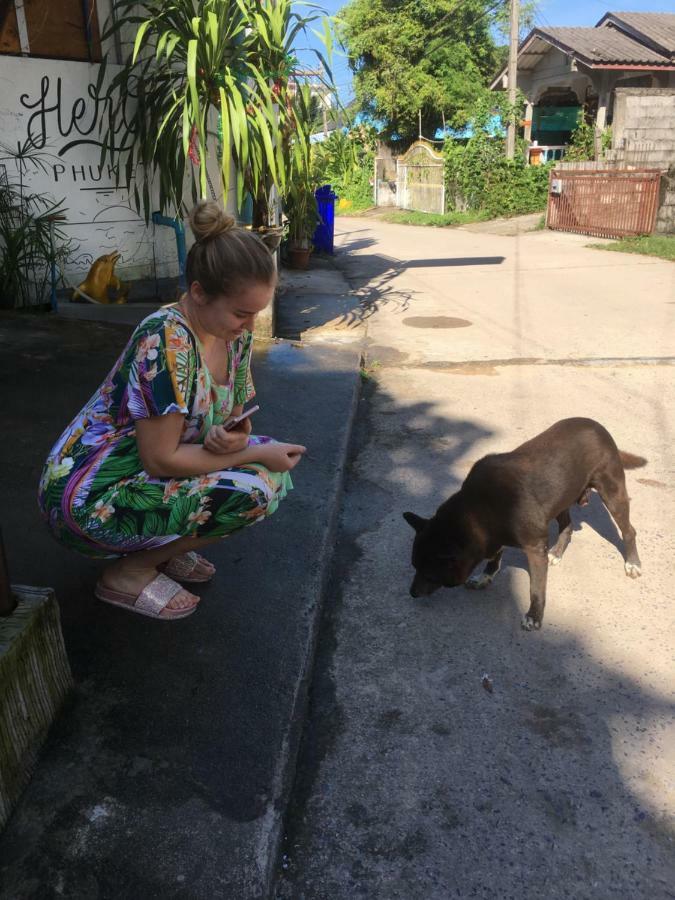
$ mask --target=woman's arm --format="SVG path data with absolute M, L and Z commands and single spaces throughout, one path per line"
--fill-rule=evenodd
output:
M 140 458 L 146 472 L 153 477 L 186 477 L 205 474 L 255 461 L 252 447 L 229 453 L 215 454 L 198 444 L 181 444 L 180 440 L 184 423 L 184 416 L 179 413 L 171 413 L 166 415 L 137 420 L 136 425 L 136 437 Z
M 177 413 L 136 420 L 136 437 L 140 458 L 145 471 L 152 477 L 178 478 L 200 475 L 256 462 L 264 465 L 272 471 L 288 471 L 296 465 L 306 448 L 299 445 L 279 444 L 255 445 L 227 453 L 214 453 L 197 444 L 180 444 L 180 438 L 183 430 L 184 416 Z
M 252 431 L 252 417 L 248 417 L 229 430 L 225 430 L 224 425 L 215 425 L 210 428 L 204 439 L 204 447 L 212 453 L 217 454 L 229 453 L 243 449 L 248 445 L 248 438 Z M 240 416 L 243 411 L 243 405 L 237 405 L 231 410 L 230 417 Z

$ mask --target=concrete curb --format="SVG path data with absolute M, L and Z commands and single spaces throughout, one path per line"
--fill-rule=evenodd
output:
M 339 450 L 340 464 L 336 469 L 332 485 L 334 497 L 321 550 L 318 597 L 312 615 L 304 663 L 297 682 L 295 702 L 290 720 L 291 726 L 287 739 L 286 756 L 280 762 L 277 774 L 278 789 L 275 793 L 283 804 L 281 810 L 275 805 L 276 816 L 270 827 L 265 898 L 270 900 L 275 886 L 283 838 L 283 832 L 296 774 L 302 735 L 308 711 L 309 692 L 315 663 L 319 631 L 332 567 L 333 553 L 343 495 L 347 463 L 361 391 L 360 371 L 355 376 L 348 419 Z

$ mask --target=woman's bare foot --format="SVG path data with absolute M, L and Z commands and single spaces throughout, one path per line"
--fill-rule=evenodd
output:
M 192 551 L 174 556 L 161 568 L 168 576 L 178 581 L 198 583 L 210 581 L 215 574 L 216 568 L 210 561 L 196 552 Z
M 115 562 L 105 569 L 99 582 L 105 587 L 123 593 L 134 595 L 139 595 L 147 585 L 157 577 L 158 573 L 157 569 L 137 566 L 130 562 L 129 556 Z M 182 588 L 167 604 L 166 610 L 183 610 L 195 607 L 200 601 L 199 597 Z
M 214 576 L 217 568 L 207 559 L 197 553 L 198 560 L 193 573 L 195 576 L 210 578 Z

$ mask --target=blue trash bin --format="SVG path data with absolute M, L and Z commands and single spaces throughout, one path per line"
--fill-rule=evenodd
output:
M 313 242 L 315 249 L 332 255 L 334 251 L 334 235 L 335 203 L 337 196 L 332 190 L 330 185 L 324 185 L 315 191 L 319 215 L 321 220 L 314 233 Z

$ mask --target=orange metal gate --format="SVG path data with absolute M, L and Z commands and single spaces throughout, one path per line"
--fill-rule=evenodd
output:
M 553 169 L 550 174 L 549 193 L 546 222 L 548 227 L 555 230 L 568 231 L 608 238 L 647 234 L 654 231 L 659 199 L 659 188 L 661 173 L 657 170 L 573 170 Z

